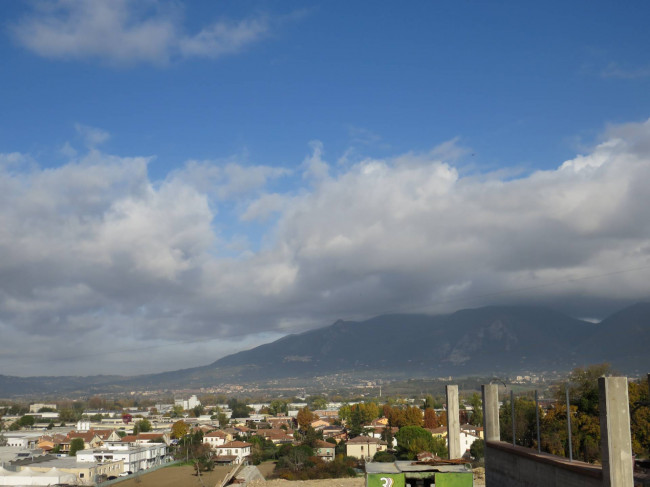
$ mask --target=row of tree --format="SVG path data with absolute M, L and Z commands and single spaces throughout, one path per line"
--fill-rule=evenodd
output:
M 555 394 L 555 403 L 545 410 L 540 410 L 540 446 L 541 450 L 555 455 L 569 457 L 569 447 L 573 458 L 588 462 L 600 462 L 600 427 L 598 378 L 605 375 L 611 375 L 612 371 L 608 363 L 584 368 L 577 368 L 570 374 L 567 381 L 558 385 Z M 647 458 L 650 454 L 650 400 L 647 381 L 629 383 L 629 400 L 633 451 L 639 458 Z M 515 413 L 514 418 L 516 444 L 537 449 L 536 404 L 531 396 L 523 396 L 514 398 Z M 500 428 L 501 440 L 512 442 L 512 404 L 508 398 L 503 404 L 500 410 Z M 571 442 L 570 446 L 567 421 L 566 391 L 568 387 L 569 393 L 569 411 L 571 422 Z

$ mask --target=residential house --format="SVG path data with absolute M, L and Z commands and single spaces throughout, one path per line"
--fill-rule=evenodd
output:
M 275 417 L 267 417 L 265 422 L 269 423 L 272 429 L 279 429 L 283 424 L 288 429 L 292 428 L 294 424 L 294 420 L 292 418 L 285 416 L 277 416 Z
M 461 431 L 466 431 L 471 434 L 472 434 L 477 437 L 483 439 L 484 435 L 483 427 L 471 425 L 472 424 L 464 424 L 460 426 Z
M 271 441 L 275 444 L 283 444 L 292 443 L 294 439 L 293 433 L 286 431 L 282 429 L 266 429 L 262 430 L 257 430 L 255 434 L 261 437 Z
M 70 451 L 70 446 L 73 439 L 80 438 L 84 441 L 84 449 L 95 448 L 99 447 L 103 445 L 103 440 L 92 430 L 80 432 L 81 431 L 72 431 L 68 433 L 65 441 L 61 442 L 60 447 L 61 453 L 66 453 Z
M 344 427 L 331 425 L 322 429 L 323 436 L 325 439 L 330 438 L 334 438 L 338 443 L 343 440 L 343 441 L 347 440 L 347 433 Z
M 66 435 L 60 434 L 53 434 L 51 435 L 43 435 L 38 439 L 37 448 L 41 449 L 44 451 L 48 452 L 52 450 L 56 447 L 61 445 L 61 443 L 66 441 L 67 439 Z
M 247 462 L 248 457 L 250 456 L 252 444 L 246 442 L 236 441 L 231 441 L 214 449 L 216 454 L 215 460 L 219 463 L 239 464 Z
M 321 419 L 317 419 L 319 420 L 312 421 L 309 425 L 317 431 L 321 430 L 326 427 L 330 426 L 330 423 Z
M 447 437 L 447 427 L 445 426 L 441 426 L 436 428 L 427 429 L 434 437 L 445 438 Z
M 335 451 L 336 445 L 325 441 L 317 440 L 313 448 L 316 455 L 324 461 L 327 462 L 333 461 L 335 457 Z
M 472 434 L 466 431 L 461 430 L 460 435 L 460 450 L 462 455 L 468 452 L 471 446 L 475 441 L 479 439 L 479 437 Z
M 387 450 L 387 443 L 382 440 L 368 436 L 358 436 L 349 440 L 346 445 L 346 455 L 369 461 L 374 457 L 375 453 Z
M 213 450 L 217 447 L 225 444 L 233 440 L 233 436 L 225 431 L 220 430 L 216 430 L 211 432 L 204 435 L 203 439 L 203 443 L 209 445 Z

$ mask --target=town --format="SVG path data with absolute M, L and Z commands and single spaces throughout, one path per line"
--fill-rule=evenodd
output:
M 19 400 L 0 401 L 0 485 L 99 485 L 141 476 L 172 465 L 190 465 L 196 475 L 205 475 L 225 465 L 239 472 L 242 466 L 260 466 L 267 477 L 294 480 L 347 477 L 383 472 L 381 465 L 406 461 L 431 462 L 457 458 L 456 474 L 472 473 L 473 485 L 482 485 L 486 475 L 486 447 L 484 427 L 494 428 L 484 416 L 485 385 L 478 391 L 467 391 L 450 384 L 450 378 L 443 378 L 445 394 L 363 397 L 364 389 L 378 389 L 374 381 L 357 382 L 349 392 L 358 397 L 331 399 L 322 394 L 254 402 L 243 399 L 244 386 L 227 385 L 191 394 L 178 394 L 173 402 L 157 402 L 153 391 L 130 393 L 116 400 L 106 394 L 85 399 L 24 403 Z M 592 400 L 597 376 L 607 372 L 607 365 L 574 370 L 567 381 L 549 384 L 541 398 L 531 392 L 546 380 L 536 376 L 513 376 L 509 384 L 511 397 L 504 393 L 508 385 L 498 383 L 489 387 L 503 390 L 497 406 L 497 437 L 529 449 L 534 448 L 592 464 L 602 462 L 598 436 L 585 435 L 586 425 L 598 420 L 584 403 Z M 638 458 L 647 457 L 649 425 L 648 380 L 629 380 L 632 420 L 632 445 Z M 563 409 L 561 388 L 570 382 L 578 385 L 571 400 L 576 405 L 575 420 L 579 425 L 568 449 L 566 435 L 561 439 Z M 531 411 L 541 413 L 543 429 L 535 435 Z

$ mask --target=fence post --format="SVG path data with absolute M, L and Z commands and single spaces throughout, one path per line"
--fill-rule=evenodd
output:
M 603 469 L 603 487 L 633 487 L 634 483 L 633 474 L 633 462 L 631 440 L 628 389 L 628 382 L 626 377 L 602 377 L 598 379 L 599 387 L 599 395 L 602 463 Z
M 512 437 L 512 442 L 513 446 L 516 446 L 516 432 L 515 415 L 515 411 L 514 392 L 512 389 L 510 392 L 511 411 L 511 415 Z
M 569 461 L 573 461 L 572 446 L 572 442 L 571 419 L 571 414 L 569 394 L 569 384 L 567 381 L 566 390 L 566 401 L 567 419 L 568 441 Z
M 538 392 L 539 391 L 535 390 L 535 396 L 536 418 L 536 425 L 537 441 L 537 445 L 538 453 L 541 453 L 541 439 L 540 426 L 539 407 L 539 403 Z

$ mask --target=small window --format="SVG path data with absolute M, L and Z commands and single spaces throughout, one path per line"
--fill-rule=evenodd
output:
M 79 476 L 80 478 L 84 478 L 84 473 L 80 473 Z

